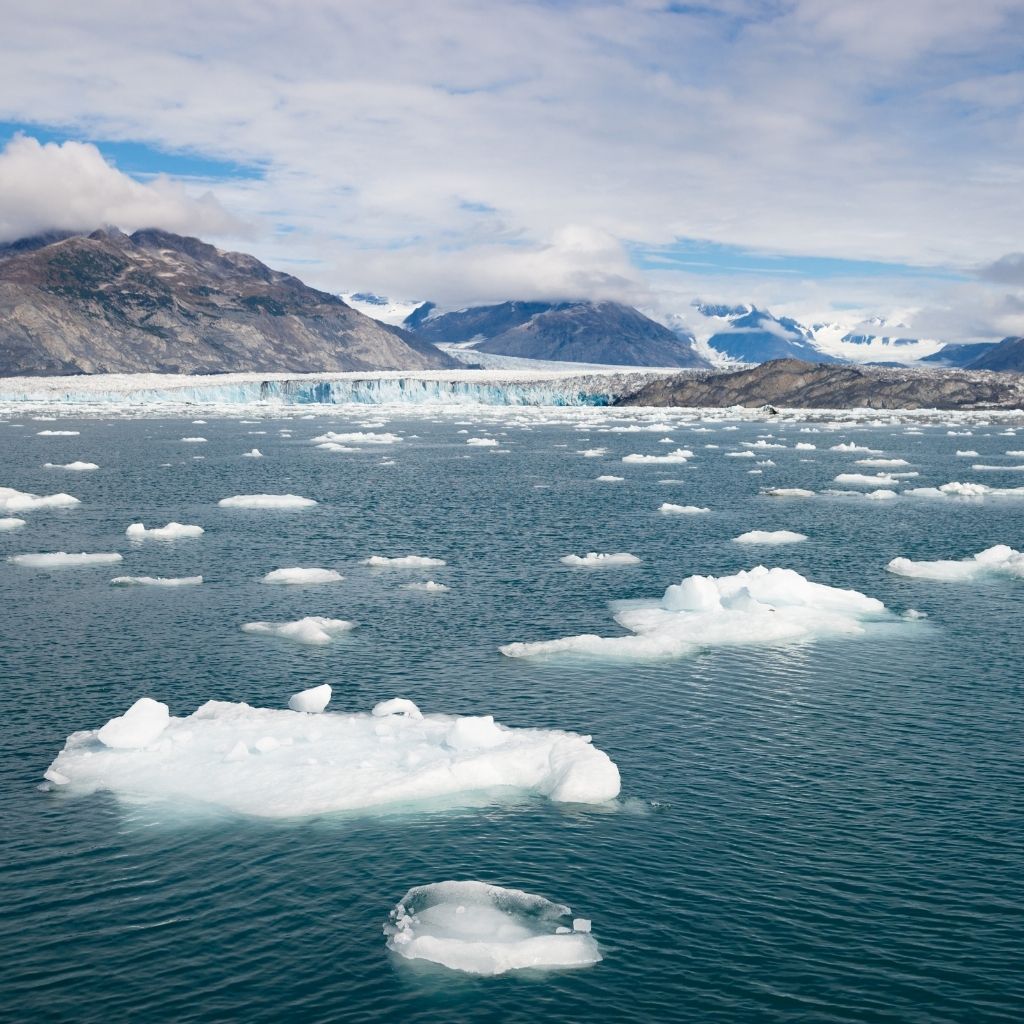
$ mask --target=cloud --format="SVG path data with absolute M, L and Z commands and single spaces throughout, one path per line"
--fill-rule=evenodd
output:
M 1007 254 L 980 269 L 978 273 L 983 280 L 1006 285 L 1024 287 L 1024 253 L 1017 252 Z
M 190 196 L 181 184 L 161 176 L 143 185 L 106 162 L 95 145 L 73 142 L 42 144 L 33 138 L 21 135 L 14 137 L 0 153 L 0 244 L 52 229 L 88 231 L 111 224 L 129 232 L 143 227 L 158 227 L 184 234 L 236 233 L 243 229 L 240 221 L 229 214 L 209 192 L 197 197 Z

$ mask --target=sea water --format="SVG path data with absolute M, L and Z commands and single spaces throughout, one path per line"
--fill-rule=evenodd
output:
M 663 432 L 611 433 L 601 410 L 571 420 L 391 412 L 365 427 L 366 410 L 330 409 L 312 419 L 140 419 L 7 417 L 0 425 L 0 484 L 39 494 L 69 491 L 80 506 L 22 513 L 26 526 L 0 533 L 0 556 L 34 552 L 121 552 L 123 563 L 42 571 L 0 562 L 0 844 L 0 1018 L 13 1021 L 816 1021 L 1015 1022 L 1022 1019 L 1022 692 L 1024 581 L 996 576 L 951 584 L 903 578 L 885 571 L 891 558 L 963 558 L 998 543 L 1024 547 L 1024 500 L 765 496 L 769 486 L 827 490 L 865 454 L 828 450 L 849 440 L 911 463 L 897 490 L 973 479 L 999 488 L 1024 485 L 1020 472 L 971 472 L 970 463 L 1015 464 L 1002 453 L 1024 446 L 997 426 L 974 426 L 971 437 L 947 436 L 947 427 L 775 424 L 676 423 Z M 282 821 L 230 816 L 197 800 L 186 806 L 40 791 L 43 773 L 72 731 L 98 727 L 147 695 L 185 716 L 209 698 L 283 709 L 292 693 L 329 681 L 334 711 L 362 711 L 398 695 L 431 712 L 493 716 L 506 726 L 568 729 L 591 736 L 621 769 L 622 797 L 607 806 L 561 805 L 526 795 L 488 792 L 460 805 L 396 806 L 367 813 Z M 773 647 L 719 647 L 677 659 L 503 658 L 499 646 L 582 633 L 617 635 L 608 602 L 654 598 L 689 574 L 729 575 L 760 563 L 794 568 L 812 580 L 878 597 L 897 615 L 914 608 L 928 618 L 858 635 Z M 473 878 L 542 895 L 591 920 L 603 960 L 588 969 L 479 978 L 402 961 L 386 951 L 382 924 L 411 886 Z M 357 627 L 322 648 L 244 634 L 241 624 L 313 616 L 353 620 Z M 345 453 L 319 450 L 309 441 L 325 431 L 394 431 L 403 441 Z M 298 511 L 220 509 L 224 496 L 298 493 L 319 503 Z M 266 573 L 294 565 L 336 569 L 345 579 L 323 586 L 267 586 Z M 200 538 L 132 543 L 127 526 L 202 525 Z M 565 554 L 632 552 L 641 563 L 592 569 L 562 565 Z M 737 545 L 731 538 L 753 530 L 795 530 L 809 539 L 780 547 Z M 376 570 L 362 560 L 414 554 L 445 560 L 445 567 Z M 172 588 L 110 585 L 119 576 L 203 577 L 203 584 Z M 623 464 L 622 457 L 679 448 L 695 451 L 685 465 Z M 788 447 L 726 458 L 762 433 Z M 701 515 L 659 515 L 662 502 L 709 508 Z M 88 474 L 41 468 L 77 460 L 99 465 Z M 494 436 L 499 448 L 466 446 L 469 436 Z M 79 431 L 78 436 L 37 436 L 45 427 Z M 406 589 L 431 578 L 449 591 Z

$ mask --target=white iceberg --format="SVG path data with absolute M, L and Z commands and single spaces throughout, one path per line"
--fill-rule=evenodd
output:
M 833 482 L 846 486 L 869 486 L 873 487 L 894 485 L 898 483 L 897 479 L 893 476 L 888 474 L 880 474 L 872 475 L 853 473 L 844 473 L 836 476 Z
M 497 447 L 499 442 L 495 439 L 491 438 L 475 437 L 471 437 L 466 440 L 466 445 L 480 447 Z
M 775 545 L 797 543 L 808 539 L 807 535 L 792 531 L 784 530 L 774 531 L 752 530 L 733 538 L 734 543 L 754 545 Z
M 692 505 L 682 505 L 665 502 L 660 505 L 657 511 L 662 514 L 671 515 L 694 515 L 707 513 L 711 510 L 707 507 Z
M 297 712 L 309 714 L 320 714 L 324 712 L 332 696 L 332 689 L 330 685 L 325 683 L 296 693 L 291 696 L 288 703 L 290 710 Z
M 343 433 L 329 431 L 312 439 L 312 443 L 319 445 L 333 444 L 344 445 L 388 445 L 401 442 L 402 438 L 398 435 L 392 433 L 362 432 L 364 431 Z
M 677 448 L 671 452 L 661 455 L 628 454 L 622 458 L 622 463 L 657 464 L 682 464 L 693 458 L 693 452 L 687 449 Z
M 195 538 L 203 535 L 205 531 L 201 526 L 169 522 L 166 526 L 147 529 L 143 523 L 133 523 L 126 529 L 126 536 L 134 540 L 152 539 L 157 540 L 171 540 Z
M 577 451 L 577 454 L 587 458 L 596 458 L 604 456 L 608 453 L 608 449 L 599 447 L 599 448 L 586 449 Z
M 243 453 L 242 457 L 253 458 L 262 458 L 263 456 L 259 449 L 254 448 L 248 452 Z
M 0 487 L 0 511 L 9 512 L 20 512 L 46 508 L 60 508 L 69 507 L 79 504 L 79 499 L 65 493 L 60 493 L 43 496 L 32 494 L 7 487 Z
M 55 469 L 80 472 L 99 470 L 99 466 L 95 463 L 80 461 L 75 461 L 65 464 L 44 463 L 43 469 Z
M 609 475 L 601 475 L 594 479 L 599 482 L 621 482 L 625 479 L 621 476 Z
M 953 481 L 937 487 L 914 488 L 906 490 L 904 494 L 911 497 L 958 499 L 966 500 L 991 498 L 1024 498 L 1024 487 L 1012 488 L 998 488 L 978 483 Z
M 123 715 L 113 718 L 97 731 L 96 739 L 106 747 L 119 750 L 134 750 L 147 747 L 157 739 L 169 724 L 170 719 L 168 706 L 145 696 L 136 702 Z
M 582 556 L 573 554 L 561 557 L 560 562 L 568 566 L 594 568 L 639 564 L 642 560 L 629 552 L 607 553 L 590 552 Z
M 292 585 L 308 585 L 321 584 L 341 581 L 344 577 L 336 571 L 331 569 L 312 567 L 308 568 L 298 567 L 290 567 L 286 568 L 280 568 L 267 573 L 261 581 L 267 584 Z
M 336 637 L 348 632 L 354 628 L 355 622 L 318 616 L 309 616 L 298 620 L 281 623 L 275 623 L 260 621 L 243 624 L 241 628 L 243 632 L 256 635 L 278 637 L 313 646 L 323 646 L 329 644 Z
M 447 564 L 445 560 L 425 556 L 413 555 L 390 557 L 375 555 L 362 560 L 361 564 L 376 568 L 416 568 L 441 567 Z
M 280 709 L 257 709 L 243 703 L 209 701 L 188 717 L 172 717 L 155 742 L 142 750 L 109 749 L 99 741 L 96 729 L 72 733 L 45 776 L 66 791 L 83 794 L 106 790 L 133 799 L 146 799 L 171 804 L 205 804 L 256 817 L 285 818 L 439 800 L 463 802 L 503 791 L 533 793 L 561 802 L 601 803 L 618 797 L 620 782 L 616 764 L 585 736 L 553 729 L 509 728 L 494 723 L 485 746 L 472 746 L 473 726 L 460 734 L 458 716 L 441 714 L 415 715 L 404 700 L 396 706 L 378 705 L 377 714 L 328 712 L 316 715 Z M 276 742 L 275 748 L 255 758 L 250 753 L 268 736 Z
M 892 559 L 886 567 L 888 571 L 901 576 L 938 581 L 954 581 L 974 579 L 982 575 L 997 574 L 1024 577 L 1024 554 L 1006 545 L 996 545 L 963 560 L 916 561 L 901 557 Z
M 801 498 L 814 497 L 816 493 L 815 491 L 803 488 L 791 487 L 779 487 L 775 488 L 765 489 L 762 493 L 768 496 L 775 497 L 788 497 Z
M 132 586 L 136 585 L 164 587 L 175 587 L 199 585 L 203 583 L 203 576 L 179 577 L 122 576 L 111 579 L 111 584 L 119 586 Z
M 15 517 L 2 517 L 0 520 L 0 532 L 10 531 L 26 526 L 26 520 Z
M 251 495 L 238 495 L 222 499 L 218 503 L 218 507 L 229 508 L 254 509 L 303 509 L 317 505 L 317 501 L 307 498 L 292 494 L 255 494 Z
M 830 635 L 864 633 L 863 622 L 888 616 L 882 602 L 859 593 L 812 582 L 791 569 L 758 567 L 726 577 L 692 576 L 668 588 L 660 600 L 629 603 L 614 613 L 615 621 L 633 635 L 609 637 L 587 634 L 537 642 L 515 642 L 500 647 L 501 653 L 511 658 L 570 652 L 612 657 L 647 658 L 685 655 L 704 647 L 777 644 Z
M 182 437 L 181 439 L 181 443 L 191 443 L 189 444 L 207 443 L 207 439 L 204 437 L 198 436 Z
M 430 962 L 449 969 L 484 976 L 494 976 L 521 969 L 565 969 L 591 966 L 603 959 L 586 919 L 573 919 L 571 909 L 533 894 L 476 881 L 448 881 L 411 888 L 393 910 L 384 928 L 387 948 L 404 959 Z
M 402 585 L 401 589 L 431 593 L 444 593 L 450 591 L 450 587 L 432 580 L 428 580 L 424 582 L 413 582 Z
M 46 429 L 37 432 L 37 436 L 54 437 L 63 437 L 80 436 L 80 431 L 60 430 L 54 430 Z
M 37 553 L 9 556 L 7 560 L 12 564 L 32 568 L 50 569 L 109 564 L 122 561 L 122 555 L 118 553 L 77 553 L 56 552 L 52 553 Z

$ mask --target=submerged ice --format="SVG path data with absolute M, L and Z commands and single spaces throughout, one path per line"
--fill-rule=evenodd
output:
M 242 703 L 210 701 L 188 716 L 163 718 L 160 702 L 144 699 L 100 729 L 73 732 L 45 775 L 52 785 L 80 795 L 106 790 L 125 797 L 177 804 L 204 804 L 256 817 L 286 818 L 444 799 L 455 800 L 500 789 L 533 793 L 560 802 L 602 803 L 619 795 L 619 769 L 605 753 L 592 745 L 590 737 L 554 729 L 505 727 L 487 716 L 424 714 L 410 701 L 401 699 L 379 703 L 372 713 L 312 713 L 330 693 L 299 693 L 301 710 L 261 709 Z
M 863 633 L 865 621 L 888 616 L 883 602 L 860 593 L 813 582 L 791 569 L 758 567 L 726 577 L 692 576 L 668 588 L 660 600 L 632 603 L 614 612 L 615 621 L 632 635 L 612 637 L 585 634 L 544 641 L 511 643 L 499 648 L 507 657 L 524 657 L 569 652 L 613 657 L 642 658 L 684 655 L 704 647 L 770 644 L 802 640 L 826 635 Z
M 384 927 L 387 948 L 405 959 L 428 961 L 449 969 L 491 977 L 520 969 L 560 969 L 591 966 L 602 959 L 588 919 L 573 918 L 571 909 L 534 894 L 477 881 L 448 881 L 411 888 L 396 906 Z

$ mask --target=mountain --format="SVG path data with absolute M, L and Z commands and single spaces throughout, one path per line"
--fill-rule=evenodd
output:
M 987 370 L 1024 373 L 1024 337 L 1007 337 L 997 344 L 990 346 L 978 357 L 967 364 L 967 369 Z
M 976 343 L 974 344 L 947 344 L 934 353 L 921 359 L 921 363 L 936 366 L 962 368 L 968 366 L 985 353 L 991 350 L 993 343 Z
M 696 311 L 709 320 L 707 344 L 721 354 L 742 362 L 757 363 L 783 358 L 793 358 L 822 363 L 834 363 L 842 361 L 819 348 L 811 331 L 791 318 L 775 316 L 769 312 L 749 305 L 733 306 L 704 303 L 695 303 Z
M 1019 407 L 1024 399 L 1024 379 L 956 370 L 921 370 L 827 365 L 791 359 L 769 361 L 749 369 L 708 374 L 683 374 L 657 379 L 622 399 L 616 404 L 643 406 L 761 407 L 765 405 L 798 408 L 866 408 L 885 409 L 910 408 L 971 409 Z
M 439 344 L 461 345 L 476 352 L 531 359 L 629 366 L 707 367 L 709 363 L 693 349 L 693 336 L 681 336 L 629 306 L 609 301 L 524 302 L 512 301 L 437 315 L 432 309 L 423 316 L 422 307 L 402 324 L 416 331 L 418 337 Z
M 404 330 L 379 323 L 351 308 L 338 297 L 309 287 L 293 276 L 272 270 L 250 255 L 222 251 L 197 239 L 152 229 L 128 235 L 109 228 L 86 235 L 56 235 L 24 240 L 0 249 L 0 375 L 50 375 L 111 372 L 217 373 L 239 371 L 297 372 L 442 368 L 456 365 L 446 354 Z

